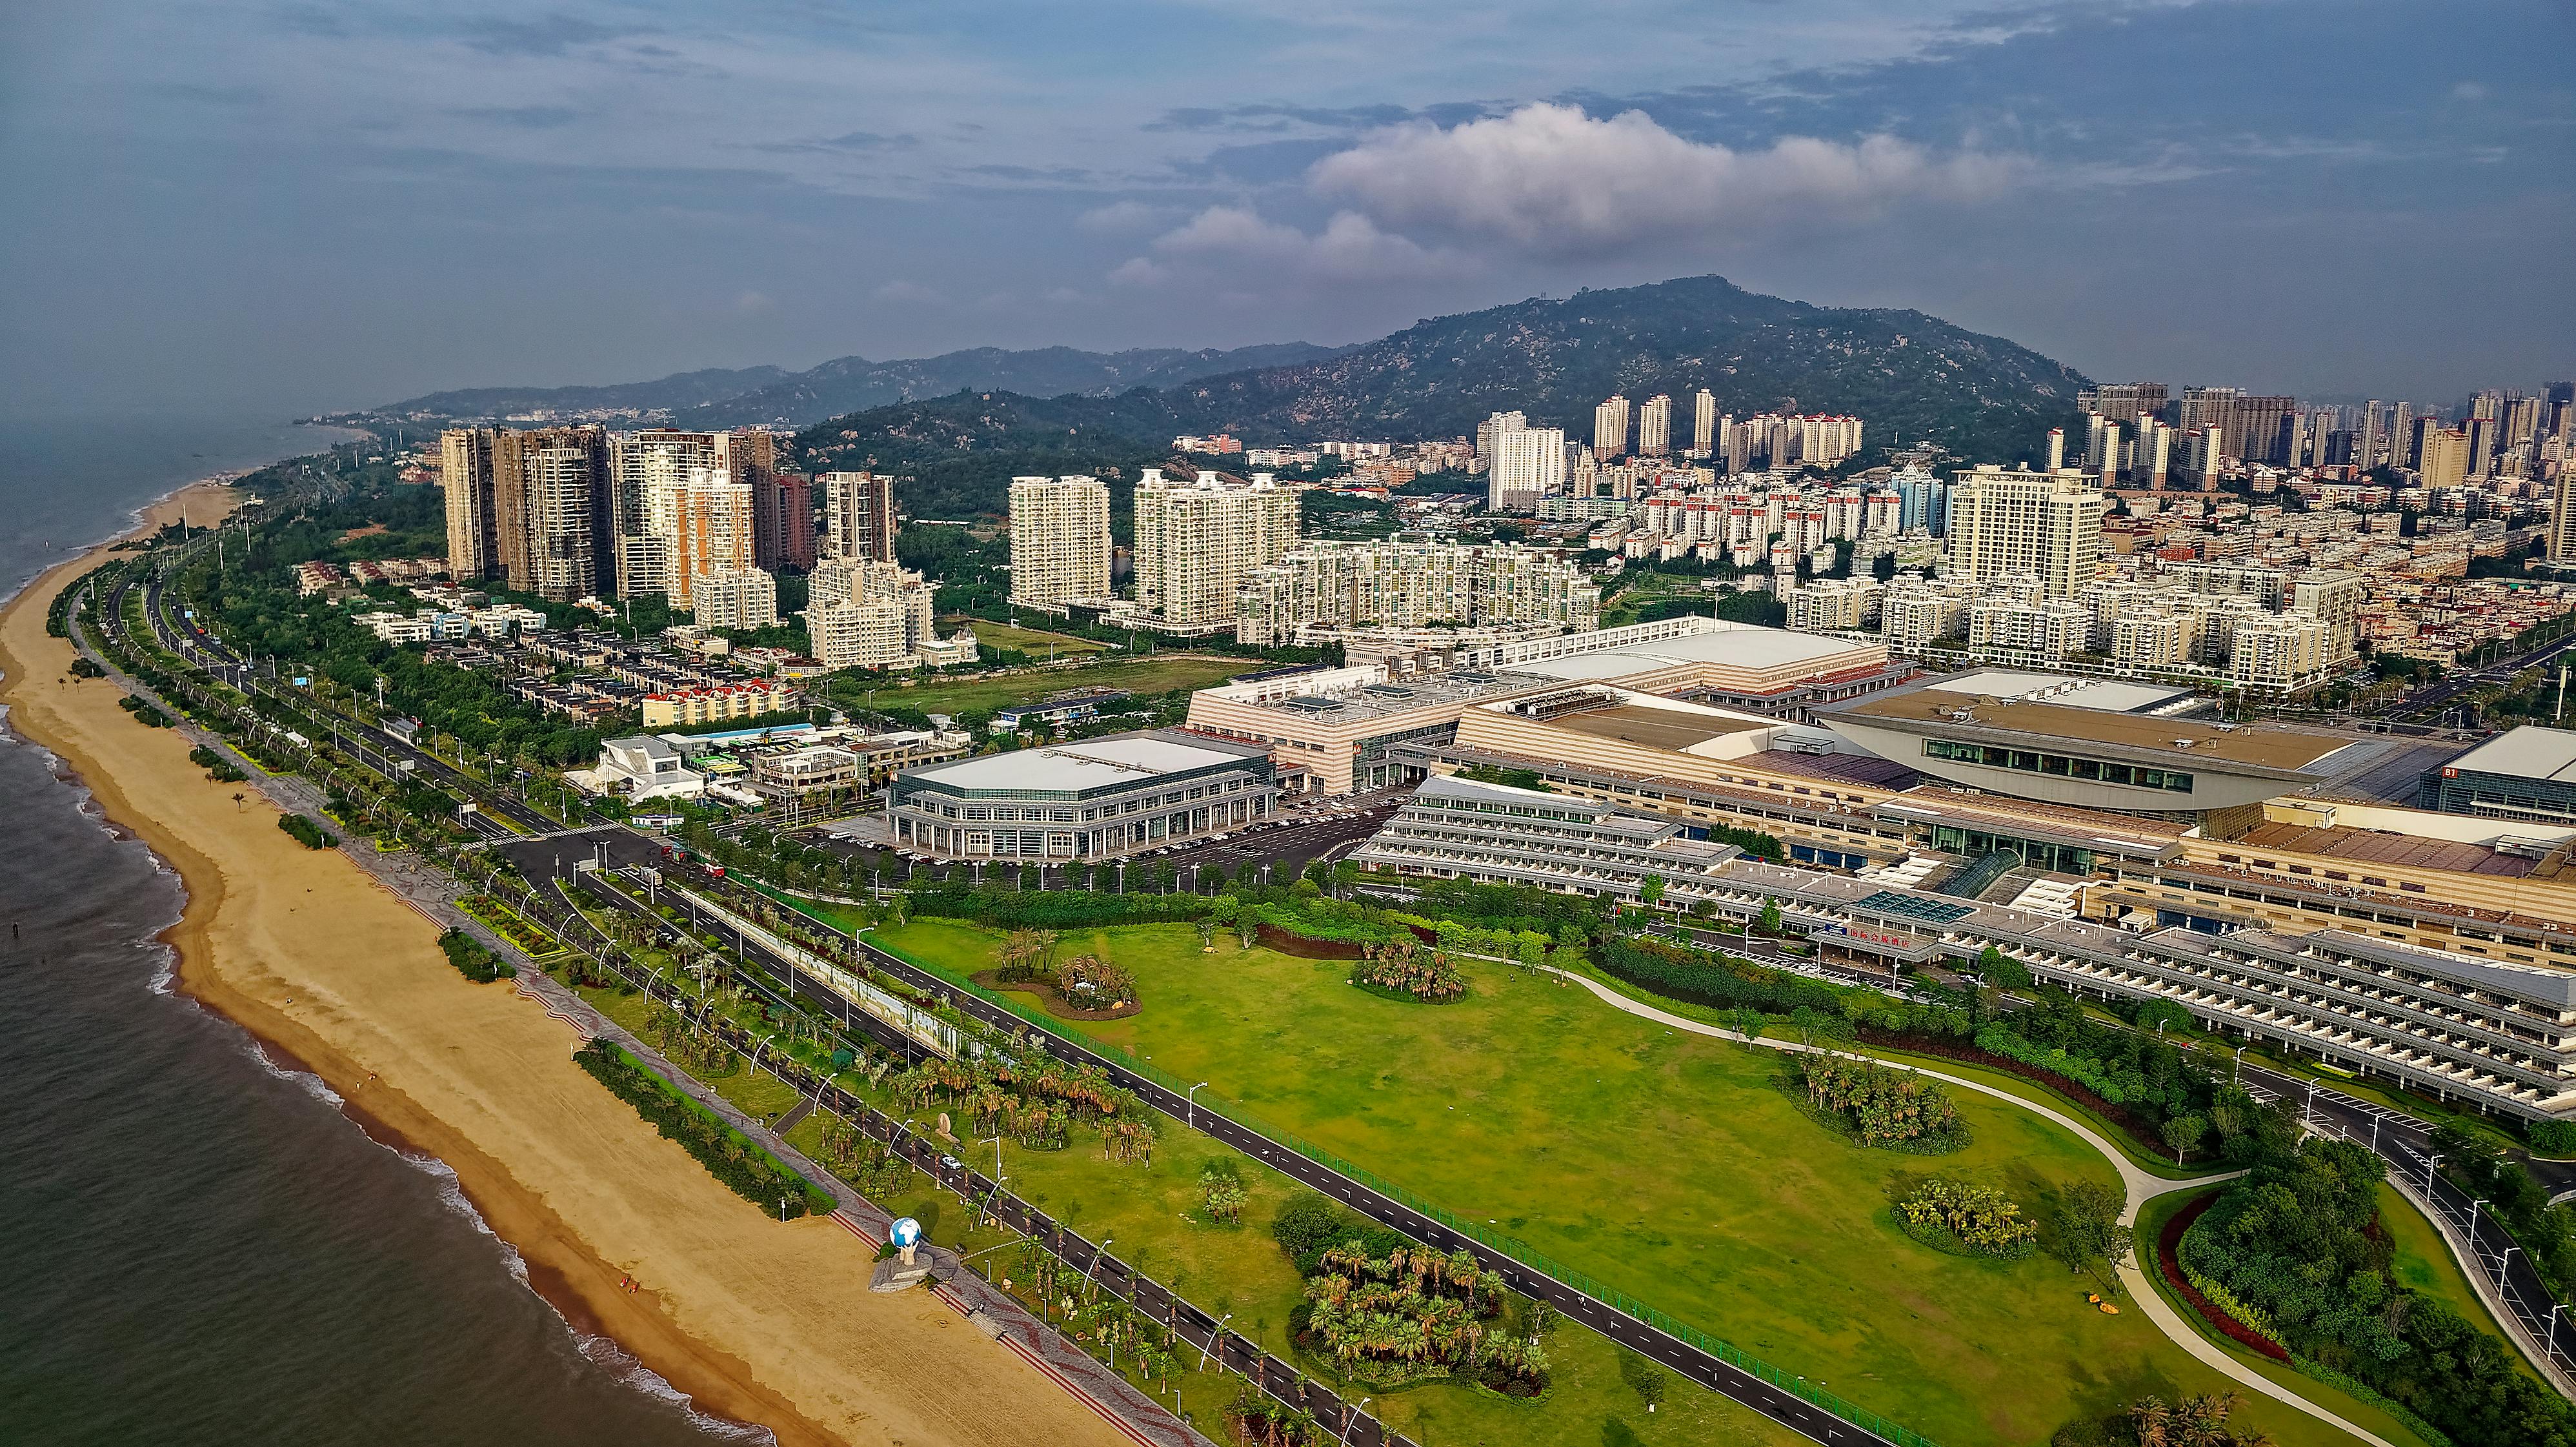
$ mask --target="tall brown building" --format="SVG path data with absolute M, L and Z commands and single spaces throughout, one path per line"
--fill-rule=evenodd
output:
M 773 472 L 766 483 L 755 488 L 757 566 L 766 569 L 786 568 L 810 573 L 818 558 L 811 481 L 803 475 Z
M 2106 384 L 2080 391 L 2077 399 L 2080 411 L 2123 425 L 2124 431 L 2134 434 L 2141 420 L 2160 418 L 2168 402 L 2168 387 L 2161 383 L 2136 383 L 2132 384 Z
M 837 558 L 894 562 L 896 519 L 891 477 L 862 471 L 824 473 L 818 481 L 822 484 L 830 554 Z
M 510 589 L 566 601 L 599 593 L 613 585 L 614 570 L 607 437 L 602 428 L 587 426 L 524 431 L 456 428 L 442 436 L 442 473 L 448 528 L 450 572 L 459 581 L 498 577 Z
M 451 576 L 461 582 L 483 578 L 495 569 L 498 546 L 493 512 L 492 451 L 494 432 L 487 428 L 459 428 L 442 434 L 442 484 L 446 512 L 448 565 Z

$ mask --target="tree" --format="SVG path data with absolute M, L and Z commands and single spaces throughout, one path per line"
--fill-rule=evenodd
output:
M 1776 900 L 1766 899 L 1756 921 L 1756 929 L 1763 934 L 1777 936 L 1782 928 L 1782 916 Z
M 2185 1114 L 2172 1117 L 2165 1122 L 2161 1132 L 2164 1142 L 2176 1151 L 2177 1165 L 2181 1164 L 2184 1156 L 2202 1137 L 2208 1129 L 2208 1122 L 2198 1114 Z
M 2055 1212 L 2058 1230 L 2057 1253 L 2075 1272 L 2094 1275 L 2108 1291 L 2116 1295 L 2116 1265 L 2131 1249 L 2131 1228 L 2118 1222 L 2126 1200 L 2117 1188 L 2086 1180 L 2066 1187 Z
M 1651 1414 L 1665 1396 L 1668 1385 L 1666 1373 L 1656 1363 L 1636 1352 L 1623 1348 L 1619 1352 L 1620 1378 L 1635 1391 Z
M 1664 896 L 1666 885 L 1662 876 L 1658 874 L 1648 874 L 1641 882 L 1639 896 L 1641 903 L 1650 909 L 1659 905 Z

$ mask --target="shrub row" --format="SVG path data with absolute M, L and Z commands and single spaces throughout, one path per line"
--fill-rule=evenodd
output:
M 336 847 L 339 840 L 301 814 L 289 812 L 281 814 L 278 822 L 281 829 L 309 849 L 318 850 Z
M 485 947 L 462 929 L 450 928 L 441 934 L 438 942 L 450 963 L 471 981 L 485 983 L 504 978 L 515 978 L 516 967 Z
M 1082 890 L 1022 891 L 993 887 L 971 888 L 942 883 L 917 886 L 907 892 L 908 909 L 913 916 L 961 919 L 993 927 L 1067 929 L 1126 924 L 1193 920 L 1208 912 L 1210 899 L 1188 894 L 1121 894 Z
M 835 1208 L 834 1197 L 777 1161 L 768 1151 L 680 1093 L 671 1084 L 620 1047 L 605 1040 L 594 1040 L 574 1055 L 581 1067 L 699 1161 L 717 1180 L 766 1211 L 777 1210 L 783 1199 L 785 1220 Z

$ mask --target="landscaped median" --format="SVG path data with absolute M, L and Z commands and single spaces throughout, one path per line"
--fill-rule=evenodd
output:
M 574 1057 L 580 1066 L 701 1163 L 719 1181 L 765 1211 L 776 1211 L 783 1220 L 836 1209 L 835 1197 L 796 1172 L 616 1044 L 602 1039 L 586 1044 Z

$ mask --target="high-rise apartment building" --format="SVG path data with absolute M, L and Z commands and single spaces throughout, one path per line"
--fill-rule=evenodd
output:
M 776 437 L 765 429 L 708 432 L 653 427 L 617 436 L 609 441 L 610 527 L 619 574 L 618 591 L 625 596 L 668 595 L 677 604 L 686 604 L 684 547 L 676 537 L 675 496 L 694 480 L 716 479 L 744 488 L 749 510 L 741 567 L 811 566 L 810 502 L 804 501 L 802 480 L 782 479 L 776 471 Z
M 2106 498 L 2089 477 L 2071 468 L 2046 473 L 1988 465 L 1958 471 L 1948 499 L 1948 545 L 1954 571 L 1979 586 L 2013 574 L 2031 576 L 2048 597 L 2069 598 L 2092 583 L 2098 570 Z
M 1257 474 L 1248 482 L 1237 482 L 1213 471 L 1201 471 L 1194 480 L 1165 479 L 1158 469 L 1146 469 L 1135 491 L 1135 572 L 1137 601 L 1144 609 L 1172 626 L 1231 625 L 1236 617 L 1236 593 L 1245 573 L 1277 559 L 1298 537 L 1300 506 L 1298 489 L 1278 485 L 1268 474 Z
M 451 429 L 442 434 L 442 481 L 446 518 L 450 576 L 460 582 L 487 577 L 497 566 L 498 545 L 493 512 L 492 445 L 494 433 L 488 428 Z
M 1713 455 L 1721 447 L 1719 430 L 1721 423 L 1715 395 L 1704 387 L 1696 393 L 1694 405 L 1693 452 L 1704 455 Z
M 1505 433 L 1526 428 L 1528 424 L 1524 413 L 1517 411 L 1493 413 L 1478 426 L 1476 436 L 1476 454 L 1489 470 L 1496 455 L 1499 436 Z
M 826 526 L 826 553 L 836 558 L 895 562 L 896 513 L 891 477 L 861 471 L 824 473 L 816 480 L 822 491 Z
M 755 546 L 754 488 L 732 481 L 728 472 L 700 468 L 670 492 L 666 502 L 670 517 L 667 593 L 673 606 L 691 607 L 697 580 L 706 575 L 747 571 L 754 566 Z
M 756 563 L 769 569 L 787 568 L 810 573 L 818 558 L 812 485 L 810 479 L 798 474 L 773 473 L 765 489 L 755 492 Z
M 499 577 L 511 589 L 566 601 L 594 595 L 614 581 L 615 554 L 605 432 L 596 426 L 528 431 L 457 429 L 442 436 L 442 472 L 448 526 L 451 573 L 460 580 Z
M 2472 434 L 2466 431 L 2432 426 L 2419 432 L 2419 449 L 2416 465 L 2419 484 L 2426 488 L 2449 488 L 2461 486 L 2470 474 L 2474 451 Z
M 746 567 L 701 574 L 691 579 L 689 600 L 694 622 L 703 627 L 752 630 L 778 627 L 776 581 L 768 571 Z
M 1489 422 L 1494 450 L 1488 471 L 1488 509 L 1497 512 L 1535 512 L 1540 498 L 1564 492 L 1566 486 L 1567 448 L 1562 428 L 1531 428 L 1519 423 L 1520 413 L 1498 414 Z
M 2576 467 L 2564 467 L 2557 478 L 2546 538 L 2546 554 L 2551 560 L 2576 561 Z
M 811 604 L 805 614 L 813 654 L 827 669 L 911 667 L 925 646 L 935 642 L 933 597 L 936 589 L 917 572 L 889 562 L 860 559 L 830 559 L 819 564 L 811 582 Z
M 1011 599 L 1015 604 L 1061 612 L 1070 600 L 1108 598 L 1111 591 L 1111 555 L 1108 487 L 1099 479 L 1086 476 L 1025 476 L 1013 478 L 1010 490 L 1012 580 Z
M 1670 454 L 1670 432 L 1672 401 L 1668 395 L 1658 394 L 1647 400 L 1639 411 L 1637 449 L 1639 455 L 1647 457 L 1664 457 Z
M 2184 431 L 2218 429 L 2233 450 L 2228 454 L 2247 462 L 2283 463 L 2291 419 L 2298 410 L 2296 398 L 2274 395 L 2254 395 L 2237 388 L 2185 388 L 2179 405 L 2177 423 Z
M 1394 541 L 1348 542 L 1306 541 L 1291 546 L 1277 561 L 1247 571 L 1237 595 L 1237 640 L 1266 647 L 1293 643 L 1301 628 L 1552 626 L 1571 633 L 1597 629 L 1599 590 L 1579 564 L 1548 551 L 1517 546 L 1480 546 Z
M 2105 384 L 2078 392 L 2077 404 L 2081 411 L 2135 429 L 2141 421 L 2161 417 L 2168 401 L 2168 388 L 2164 383 Z
M 1593 422 L 1593 449 L 1599 460 L 1608 461 L 1627 455 L 1629 450 L 1631 404 L 1623 395 L 1614 395 L 1596 406 Z

